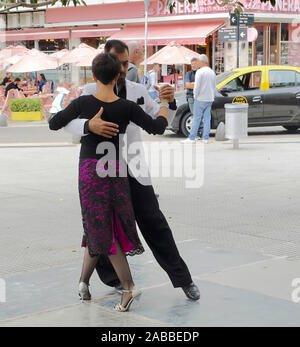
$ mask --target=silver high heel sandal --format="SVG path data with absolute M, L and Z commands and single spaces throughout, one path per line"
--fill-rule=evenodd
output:
M 87 283 L 81 282 L 79 284 L 78 293 L 80 297 L 80 300 L 84 301 L 85 300 L 91 300 L 91 295 L 89 291 L 89 285 L 85 284 Z
M 124 312 L 128 311 L 134 299 L 142 294 L 142 291 L 138 289 L 135 289 L 131 290 L 122 290 L 123 293 L 132 293 L 132 297 L 129 301 L 125 307 L 120 303 L 115 305 L 114 308 L 114 310 L 120 312 Z

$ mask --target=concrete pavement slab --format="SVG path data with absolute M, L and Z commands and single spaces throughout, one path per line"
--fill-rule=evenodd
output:
M 238 266 L 213 273 L 198 276 L 199 279 L 237 288 L 244 289 L 272 297 L 281 299 L 292 302 L 292 293 L 295 289 L 292 285 L 293 280 L 300 277 L 300 261 L 290 261 L 285 257 L 276 257 L 274 258 Z M 297 308 L 300 308 L 299 303 Z

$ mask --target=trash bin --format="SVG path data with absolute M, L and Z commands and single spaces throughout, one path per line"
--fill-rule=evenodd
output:
M 249 105 L 246 103 L 232 103 L 230 104 L 225 104 L 225 137 L 233 140 L 233 147 L 238 149 L 239 145 L 239 139 L 244 138 L 248 136 L 248 109 Z

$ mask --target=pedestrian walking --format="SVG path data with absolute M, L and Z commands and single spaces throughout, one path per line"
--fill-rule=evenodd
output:
M 192 126 L 189 137 L 185 140 L 182 141 L 182 143 L 194 143 L 202 120 L 203 120 L 203 142 L 208 143 L 211 125 L 211 109 L 214 98 L 216 87 L 216 76 L 214 72 L 208 65 L 208 57 L 202 53 L 199 58 L 199 63 L 200 67 L 197 71 L 195 76 L 194 89 L 193 93 L 194 95 L 193 118 L 192 122 Z
M 140 78 L 138 72 L 139 67 L 141 63 L 144 59 L 144 50 L 140 43 L 139 43 L 135 41 L 131 41 L 128 43 L 129 55 L 129 63 L 127 75 L 126 74 L 126 79 L 127 79 L 133 82 L 140 83 L 141 83 Z
M 157 99 L 158 97 L 158 93 L 155 87 L 157 85 L 158 81 L 158 73 L 160 70 L 160 66 L 158 63 L 154 63 L 153 66 L 152 70 L 149 71 L 147 75 L 148 79 L 147 82 L 147 86 L 149 93 L 149 94 L 153 100 Z
M 135 288 L 126 256 L 130 255 L 141 254 L 144 250 L 137 233 L 133 208 L 131 200 L 128 178 L 122 171 L 123 165 L 118 159 L 121 151 L 119 147 L 119 136 L 124 134 L 130 121 L 141 127 L 151 134 L 162 134 L 167 126 L 168 106 L 167 100 L 163 100 L 160 105 L 159 116 L 155 119 L 148 115 L 134 102 L 120 98 L 115 94 L 114 88 L 120 74 L 120 62 L 115 56 L 108 53 L 101 53 L 93 59 L 92 70 L 97 87 L 95 95 L 81 96 L 70 103 L 67 107 L 50 118 L 49 123 L 50 130 L 58 130 L 65 126 L 71 120 L 83 115 L 90 117 L 102 118 L 109 122 L 113 122 L 118 125 L 119 133 L 116 137 L 109 139 L 92 134 L 82 138 L 79 162 L 79 191 L 84 231 L 82 246 L 86 247 L 81 277 L 79 283 L 79 294 L 82 300 L 90 300 L 89 281 L 100 255 L 104 255 L 108 257 L 121 283 L 123 290 L 121 302 L 114 307 L 116 311 L 123 312 L 128 310 L 134 298 L 142 293 Z M 97 147 L 104 142 L 110 142 L 113 146 L 112 153 L 98 154 Z M 107 163 L 107 155 L 114 155 L 114 159 Z
M 135 177 L 134 171 L 135 167 L 131 160 L 131 154 L 128 153 L 129 182 L 135 216 L 139 228 L 145 240 L 152 252 L 159 265 L 166 271 L 174 287 L 174 288 L 181 287 L 188 298 L 197 301 L 200 297 L 199 289 L 193 282 L 187 266 L 181 257 L 176 245 L 170 228 L 165 217 L 159 208 L 159 204 L 155 195 L 150 176 L 146 178 Z M 109 40 L 105 46 L 105 51 L 116 55 L 121 64 L 121 72 L 117 84 L 117 95 L 121 98 L 133 101 L 141 106 L 145 112 L 155 118 L 158 116 L 160 108 L 158 104 L 152 100 L 143 85 L 132 82 L 125 79 L 128 67 L 128 47 L 124 42 L 117 40 Z M 85 136 L 89 133 L 97 134 L 109 138 L 115 136 L 117 132 L 117 125 L 109 123 L 99 118 L 94 119 L 76 119 L 71 121 L 64 129 L 73 135 L 78 135 Z M 118 277 L 107 256 L 100 256 L 97 265 L 96 269 L 100 278 L 106 285 L 114 287 L 118 289 L 121 285 Z M 176 104 L 174 98 L 174 87 L 166 85 L 159 89 L 159 95 L 160 99 L 167 99 L 169 103 L 169 118 L 173 118 L 176 111 Z M 142 144 L 141 134 L 139 128 L 130 124 L 126 130 L 128 147 L 133 143 L 138 143 Z M 96 88 L 95 84 L 87 84 L 83 90 L 83 94 L 93 94 Z M 147 168 L 145 157 L 141 150 L 140 162 L 140 166 Z
M 199 59 L 195 57 L 191 59 L 191 70 L 186 73 L 185 83 L 186 87 L 186 98 L 189 105 L 190 110 L 193 115 L 194 96 L 193 93 L 194 88 L 195 76 L 197 71 L 200 67 L 199 63 L 200 63 Z

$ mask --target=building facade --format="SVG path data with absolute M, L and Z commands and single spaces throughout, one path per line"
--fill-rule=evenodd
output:
M 37 48 L 41 50 L 51 52 L 65 48 L 71 48 L 83 42 L 95 47 L 104 42 L 108 38 L 117 38 L 125 41 L 136 40 L 144 44 L 145 14 L 143 1 L 110 1 L 106 0 L 103 4 L 74 7 L 63 7 L 49 8 L 37 11 L 22 11 L 1 15 L 2 23 L 2 32 L 0 38 L 3 45 L 15 44 L 20 43 L 29 48 Z M 222 43 L 218 41 L 218 29 L 230 27 L 229 14 L 224 8 L 217 6 L 215 0 L 196 0 L 195 4 L 191 4 L 187 1 L 178 3 L 171 14 L 166 7 L 165 0 L 154 0 L 150 2 L 148 14 L 148 55 L 152 54 L 170 41 L 175 41 L 201 53 L 206 53 L 210 59 L 210 65 L 219 73 L 230 69 L 236 66 L 237 52 L 236 43 Z M 274 8 L 269 4 L 263 4 L 258 0 L 240 0 L 244 5 L 244 12 L 253 13 L 255 20 L 254 27 L 257 32 L 257 39 L 251 42 L 246 41 L 240 44 L 240 65 L 284 64 L 300 66 L 300 4 L 300 0 L 278 0 Z

